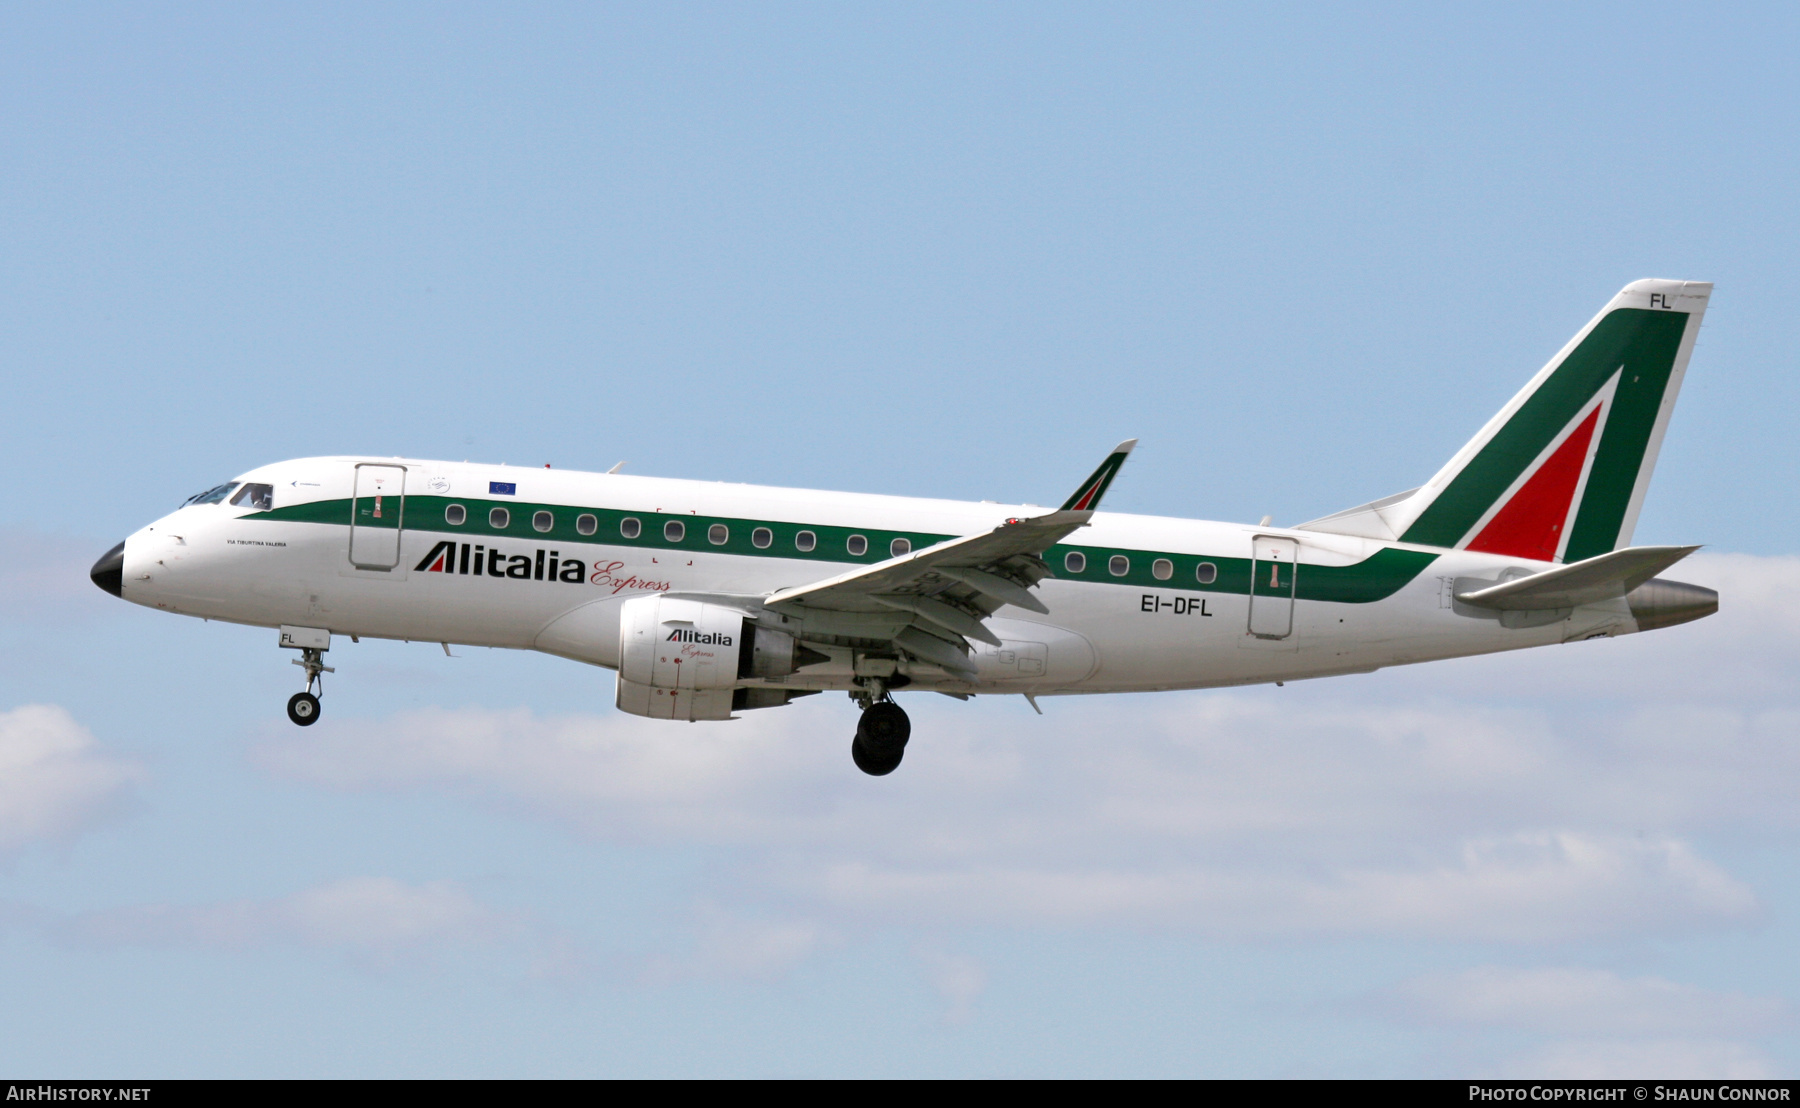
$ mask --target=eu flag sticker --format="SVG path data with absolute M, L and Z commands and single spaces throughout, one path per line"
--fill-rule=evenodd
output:
M 516 495 L 516 483 L 491 481 L 489 484 L 489 493 L 496 495 Z

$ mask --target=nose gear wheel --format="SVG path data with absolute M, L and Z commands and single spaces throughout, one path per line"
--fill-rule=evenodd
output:
M 310 692 L 300 692 L 291 697 L 287 704 L 287 716 L 295 725 L 308 726 L 317 721 L 320 711 L 319 698 Z

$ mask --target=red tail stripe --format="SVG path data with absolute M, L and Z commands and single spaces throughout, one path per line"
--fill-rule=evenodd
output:
M 1597 406 L 1495 515 L 1468 545 L 1469 550 L 1540 560 L 1554 560 L 1569 516 L 1574 496 L 1601 410 Z

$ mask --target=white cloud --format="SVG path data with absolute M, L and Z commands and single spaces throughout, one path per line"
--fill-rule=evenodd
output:
M 308 889 L 274 904 L 273 921 L 296 941 L 309 946 L 376 951 L 428 944 L 466 941 L 491 934 L 500 920 L 456 883 L 441 880 L 413 886 L 385 877 L 355 877 Z
M 1503 1028 L 1593 1039 L 1601 1036 L 1688 1037 L 1699 1039 L 1758 1035 L 1787 1023 L 1790 1007 L 1780 998 L 1711 991 L 1651 976 L 1627 978 L 1606 970 L 1581 967 L 1520 968 L 1484 966 L 1457 973 L 1429 975 L 1404 983 L 1394 993 L 1409 1013 L 1421 1019 L 1490 1028 Z
M 337 788 L 448 788 L 609 841 L 712 846 L 731 859 L 732 886 L 706 895 L 786 904 L 799 918 L 1177 927 L 1223 936 L 1391 935 L 1533 943 L 1686 932 L 1754 919 L 1756 895 L 1693 847 L 1696 835 L 1727 827 L 1767 834 L 1795 826 L 1790 784 L 1800 773 L 1800 706 L 1790 685 L 1758 685 L 1756 675 L 1800 663 L 1800 618 L 1762 609 L 1800 599 L 1800 560 L 1720 557 L 1696 564 L 1727 591 L 1726 609 L 1714 620 L 1610 643 L 1577 644 L 1411 672 L 1272 690 L 1055 700 L 1042 719 L 1007 701 L 962 706 L 911 696 L 916 737 L 899 774 L 869 780 L 848 766 L 849 708 L 823 697 L 722 725 L 676 726 L 619 715 L 542 718 L 522 709 L 413 712 L 379 720 L 339 720 L 259 746 L 257 758 L 275 772 Z
M 1749 889 L 1678 841 L 1559 832 L 1522 834 L 1465 843 L 1458 864 L 1418 870 L 1351 873 L 1342 887 L 1321 897 L 1322 914 L 1374 930 L 1452 938 L 1506 941 L 1555 941 L 1595 938 L 1641 930 L 1643 912 L 1657 912 L 1660 931 L 1748 918 L 1758 903 Z
M 1738 1080 L 1763 1080 L 1775 1077 L 1778 1072 L 1772 1060 L 1761 1050 L 1743 1042 L 1675 1039 L 1667 1040 L 1591 1040 L 1555 1042 L 1509 1060 L 1501 1069 L 1501 1076 L 1544 1079 L 1695 1080 L 1717 1079 Z
M 1787 1028 L 1792 1023 L 1792 1007 L 1781 998 L 1704 989 L 1653 976 L 1625 977 L 1607 970 L 1574 966 L 1523 968 L 1487 965 L 1459 972 L 1430 974 L 1402 983 L 1389 994 L 1394 1008 L 1410 1021 L 1437 1027 L 1458 1027 L 1515 1038 L 1517 1032 L 1543 1037 L 1539 1045 L 1506 1059 L 1497 1067 L 1499 1075 L 1542 1078 L 1743 1079 L 1772 1077 L 1776 1066 L 1753 1040 Z
M 1190 928 L 1223 938 L 1360 934 L 1510 942 L 1553 942 L 1633 933 L 1678 931 L 1745 918 L 1757 905 L 1751 891 L 1677 842 L 1591 837 L 1564 832 L 1464 843 L 1456 861 L 1434 866 L 1303 870 L 1294 860 L 1262 867 L 1127 868 L 1123 858 L 1113 867 L 1012 868 L 996 865 L 920 870 L 842 862 L 779 873 L 780 882 L 835 907 L 870 917 L 920 922 L 1049 923 L 1080 925 L 1137 924 Z
M 633 964 L 626 976 L 642 984 L 666 985 L 690 980 L 771 982 L 782 979 L 813 954 L 838 942 L 835 932 L 815 921 L 796 918 L 762 918 L 721 909 L 714 905 L 703 905 L 696 911 L 688 950 L 678 954 L 659 952 Z
M 352 877 L 310 888 L 286 897 L 263 900 L 239 900 L 196 905 L 141 905 L 80 914 L 64 919 L 57 929 L 63 936 L 106 945 L 169 945 L 231 950 L 276 945 L 288 945 L 343 954 L 359 961 L 384 964 L 406 955 L 447 946 L 461 946 L 492 939 L 508 930 L 512 921 L 481 904 L 462 886 L 446 880 L 413 885 L 386 877 Z
M 33 840 L 64 838 L 102 818 L 118 804 L 129 786 L 144 776 L 139 766 L 106 754 L 92 735 L 63 709 L 53 705 L 30 705 L 0 713 L 0 851 L 13 850 Z
M 1070 705 L 1073 724 L 1043 723 L 1032 747 L 954 722 L 917 746 L 908 782 L 864 780 L 799 729 L 749 719 L 721 733 L 657 734 L 654 724 L 622 717 L 539 719 L 523 711 L 420 712 L 268 746 L 261 757 L 281 772 L 343 787 L 441 786 L 483 795 L 500 805 L 551 815 L 601 839 L 709 844 L 732 850 L 766 888 L 850 915 L 932 921 L 1146 923 L 1230 934 L 1395 934 L 1536 941 L 1686 930 L 1753 916 L 1755 896 L 1673 834 L 1640 835 L 1619 825 L 1643 816 L 1644 795 L 1614 781 L 1584 794 L 1582 760 L 1540 717 L 1418 709 L 1286 712 L 1231 694 L 1216 694 L 1142 716 L 1131 741 L 1098 741 L 1085 734 L 1093 709 Z M 1631 801 L 1608 813 L 1602 793 Z

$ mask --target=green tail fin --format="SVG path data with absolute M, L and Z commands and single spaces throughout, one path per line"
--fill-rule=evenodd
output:
M 1302 526 L 1433 546 L 1472 549 L 1543 561 L 1580 561 L 1629 544 L 1712 287 L 1709 283 L 1641 279 L 1627 286 L 1423 488 Z

